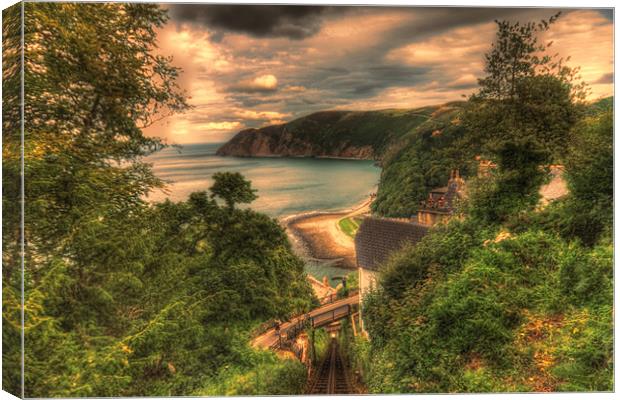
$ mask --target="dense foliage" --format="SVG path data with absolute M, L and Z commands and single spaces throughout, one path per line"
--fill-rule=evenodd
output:
M 167 20 L 164 10 L 149 4 L 26 3 L 25 66 L 25 228 L 20 230 L 20 144 L 19 7 L 3 13 L 3 389 L 20 395 L 21 277 L 21 243 L 25 244 L 25 393 L 27 397 L 293 394 L 301 392 L 307 374 L 302 364 L 248 348 L 250 332 L 262 321 L 306 311 L 315 304 L 299 258 L 294 255 L 284 232 L 274 219 L 239 206 L 257 198 L 250 182 L 235 173 L 216 174 L 210 191 L 193 193 L 186 202 L 150 204 L 143 199 L 150 191 L 164 186 L 141 159 L 164 145 L 160 140 L 144 136 L 141 129 L 168 113 L 188 107 L 175 82 L 179 72 L 167 57 L 155 56 L 155 33 Z M 371 392 L 607 390 L 613 389 L 613 248 L 612 241 L 613 169 L 613 115 L 607 100 L 585 109 L 581 103 L 583 88 L 560 60 L 538 55 L 548 47 L 537 44 L 536 34 L 549 28 L 555 18 L 536 24 L 499 23 L 496 46 L 487 56 L 487 76 L 481 80 L 481 90 L 467 102 L 412 110 L 318 113 L 266 131 L 278 136 L 293 130 L 318 147 L 369 146 L 383 158 L 384 169 L 373 211 L 380 215 L 411 216 L 430 188 L 444 185 L 452 168 L 471 178 L 476 174 L 475 154 L 492 160 L 498 167 L 478 180 L 470 179 L 462 216 L 436 228 L 416 246 L 403 249 L 383 266 L 378 287 L 364 301 L 364 317 L 371 340 L 349 343 L 350 359 L 363 374 Z M 546 178 L 545 164 L 564 163 L 570 195 L 541 209 L 537 191 Z M 329 341 L 324 331 L 317 331 L 316 352 L 323 351 Z M 354 279 L 348 279 L 349 290 L 358 286 Z
M 471 175 L 475 168 L 473 164 L 475 151 L 471 147 L 463 146 L 465 131 L 462 126 L 459 116 L 462 111 L 463 103 L 449 103 L 430 113 L 425 121 L 400 139 L 385 156 L 382 162 L 383 166 L 376 199 L 371 206 L 375 214 L 392 217 L 409 217 L 415 214 L 421 201 L 425 199 L 430 189 L 446 185 L 452 169 L 458 168 L 463 176 Z
M 304 365 L 296 359 L 287 358 L 283 359 L 270 352 L 260 352 L 251 357 L 257 361 L 252 362 L 252 368 L 245 368 L 234 365 L 222 368 L 220 373 L 206 381 L 206 383 L 196 394 L 202 396 L 225 396 L 271 395 L 301 395 L 306 385 L 307 371 Z
M 433 252 L 430 245 L 472 239 L 463 232 L 467 223 L 456 222 L 425 240 L 427 245 L 408 250 L 386 266 L 392 272 L 365 304 L 366 323 L 371 339 L 371 350 L 367 356 L 376 362 L 366 364 L 366 380 L 372 392 L 400 392 L 612 390 L 612 336 L 612 245 L 606 242 L 592 248 L 562 241 L 557 234 L 528 230 L 504 239 L 489 232 L 478 237 L 478 244 L 459 257 Z
M 547 230 L 558 231 L 565 240 L 578 240 L 589 247 L 603 239 L 612 237 L 613 215 L 610 211 L 613 207 L 613 113 L 610 107 L 582 120 L 574 129 L 569 146 L 570 155 L 567 159 L 565 176 L 571 196 L 552 204 L 540 212 L 526 214 L 515 218 L 515 228 L 527 224 Z
M 25 230 L 25 396 L 32 397 L 179 395 L 210 393 L 227 389 L 212 383 L 231 368 L 243 373 L 272 367 L 275 377 L 297 377 L 286 389 L 299 393 L 303 365 L 292 362 L 278 366 L 272 358 L 248 348 L 249 332 L 258 322 L 307 310 L 314 301 L 300 261 L 293 253 L 286 235 L 274 219 L 234 205 L 255 199 L 251 184 L 237 174 L 219 174 L 210 192 L 193 193 L 186 202 L 149 205 L 143 196 L 162 185 L 141 157 L 163 147 L 159 140 L 144 136 L 141 129 L 162 116 L 186 108 L 185 101 L 175 82 L 178 72 L 166 57 L 154 56 L 155 32 L 168 18 L 157 5 L 135 4 L 26 3 L 25 123 L 26 195 Z M 3 173 L 3 389 L 20 395 L 20 212 L 20 144 L 18 71 L 6 63 L 4 86 Z M 14 61 L 19 8 L 6 12 L 3 33 L 5 63 Z M 276 384 L 261 384 L 251 389 L 236 388 L 236 393 L 280 393 Z
M 358 341 L 353 349 L 356 366 L 362 370 L 371 392 L 522 391 L 554 391 L 613 390 L 613 245 L 611 240 L 613 187 L 612 115 L 609 110 L 581 122 L 573 130 L 573 141 L 566 158 L 566 176 L 571 191 L 570 195 L 543 208 L 523 212 L 504 224 L 485 225 L 471 215 L 437 228 L 417 245 L 396 255 L 383 267 L 379 289 L 365 300 L 364 313 L 371 342 Z
M 539 200 L 539 188 L 547 177 L 547 166 L 554 162 L 562 162 L 567 150 L 567 143 L 571 129 L 583 115 L 585 91 L 584 84 L 578 81 L 577 70 L 564 65 L 563 60 L 544 54 L 552 44 L 538 44 L 538 34 L 547 30 L 558 19 L 556 14 L 548 20 L 523 24 L 499 21 L 496 40 L 490 52 L 486 54 L 485 77 L 479 80 L 481 90 L 472 96 L 463 114 L 464 125 L 468 131 L 467 140 L 479 151 L 482 158 L 494 162 L 496 166 L 488 178 L 471 184 L 472 199 L 468 212 L 485 223 L 502 222 L 519 212 L 536 206 Z
M 465 129 L 478 126 L 476 133 L 466 132 L 465 142 L 495 162 L 498 167 L 479 179 L 469 181 L 461 216 L 433 229 L 421 242 L 396 254 L 382 267 L 378 287 L 364 301 L 364 315 L 371 342 L 358 341 L 352 348 L 355 364 L 363 371 L 370 392 L 593 391 L 613 390 L 613 249 L 612 238 L 613 194 L 613 121 L 611 109 L 600 102 L 584 111 L 577 92 L 583 88 L 567 78 L 568 70 L 537 68 L 548 59 L 536 60 L 528 50 L 514 60 L 515 49 L 540 49 L 533 38 L 539 29 L 545 30 L 553 20 L 524 26 L 499 22 L 497 46 L 487 57 L 487 78 L 481 80 L 481 90 L 471 101 L 462 115 Z M 544 207 L 539 207 L 538 191 L 545 178 L 544 164 L 557 161 L 565 165 L 569 195 Z M 515 64 L 516 75 L 506 73 Z

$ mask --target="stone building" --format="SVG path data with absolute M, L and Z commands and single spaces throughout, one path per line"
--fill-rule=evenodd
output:
M 463 194 L 465 182 L 460 176 L 458 170 L 452 170 L 447 186 L 431 190 L 427 199 L 421 202 L 417 215 L 417 222 L 426 226 L 432 226 L 440 222 L 446 222 L 451 216 L 457 201 Z

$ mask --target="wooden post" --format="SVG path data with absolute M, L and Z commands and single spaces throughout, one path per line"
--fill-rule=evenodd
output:
M 358 336 L 357 335 L 357 330 L 355 322 L 355 313 L 352 313 L 351 316 L 351 321 L 354 337 Z
M 311 341 L 312 357 L 312 361 L 314 365 L 316 362 L 316 358 L 315 339 L 315 331 L 316 330 L 312 329 L 311 334 Z

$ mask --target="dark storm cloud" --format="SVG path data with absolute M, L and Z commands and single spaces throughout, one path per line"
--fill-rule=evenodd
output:
M 395 46 L 406 40 L 415 39 L 416 35 L 430 36 L 458 26 L 470 25 L 505 18 L 512 18 L 533 13 L 540 14 L 541 9 L 501 8 L 427 7 L 381 7 L 317 6 L 271 5 L 232 5 L 172 4 L 168 6 L 173 19 L 179 22 L 187 22 L 214 30 L 212 40 L 221 41 L 224 32 L 234 32 L 262 38 L 273 37 L 285 37 L 290 39 L 301 40 L 312 36 L 318 32 L 327 17 L 345 14 L 372 14 L 388 10 L 416 14 L 422 17 L 413 24 L 394 31 L 390 38 Z M 549 9 L 550 15 L 558 10 Z
M 527 21 L 540 19 L 544 16 L 549 17 L 557 13 L 561 9 L 531 8 L 502 8 L 498 7 L 490 8 L 444 7 L 410 7 L 406 8 L 396 8 L 400 11 L 413 13 L 416 17 L 411 22 L 397 27 L 386 34 L 378 44 L 366 50 L 366 57 L 377 59 L 392 49 L 397 48 L 409 43 L 422 41 L 428 38 L 459 27 L 473 26 L 498 20 L 518 20 Z M 569 12 L 564 9 L 564 13 Z
M 313 35 L 318 32 L 322 24 L 322 19 L 327 15 L 339 12 L 338 8 L 322 6 L 257 5 L 213 5 L 191 4 L 175 4 L 169 6 L 172 17 L 177 21 L 186 22 L 231 32 L 244 33 L 256 37 L 285 37 L 299 40 Z M 215 36 L 216 40 L 221 40 L 221 33 Z
M 323 88 L 338 91 L 341 97 L 356 99 L 366 98 L 375 95 L 385 89 L 392 87 L 407 87 L 416 85 L 426 81 L 430 69 L 426 68 L 397 65 L 378 65 L 377 64 L 360 66 L 358 70 L 351 72 L 344 78 L 337 75 L 325 79 Z
M 418 106 L 445 102 L 470 93 L 477 87 L 477 80 L 482 74 L 484 54 L 490 47 L 495 34 L 494 20 L 537 21 L 553 16 L 559 10 L 547 8 L 370 7 L 341 7 L 177 4 L 169 6 L 172 21 L 178 24 L 170 29 L 170 36 L 183 32 L 188 45 L 176 47 L 179 39 L 168 44 L 184 58 L 187 51 L 195 58 L 193 82 L 197 115 L 186 116 L 187 126 L 194 126 L 205 131 L 213 129 L 236 131 L 245 128 L 277 123 L 317 111 L 329 109 L 364 109 Z M 601 54 L 596 45 L 611 15 L 603 10 L 593 9 L 588 11 L 563 10 L 563 15 L 552 29 L 561 38 L 570 38 L 569 44 L 584 39 L 583 49 L 596 48 L 592 54 Z M 597 89 L 614 82 L 608 68 L 598 68 L 587 78 Z M 570 27 L 588 23 L 597 38 L 579 37 Z

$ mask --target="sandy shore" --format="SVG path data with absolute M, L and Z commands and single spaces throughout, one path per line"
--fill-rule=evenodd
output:
M 356 268 L 354 240 L 339 229 L 338 221 L 343 218 L 368 213 L 373 199 L 369 197 L 361 203 L 351 209 L 335 212 L 310 212 L 284 218 L 280 221 L 285 228 L 297 252 L 308 258 L 318 259 L 324 261 L 331 261 L 335 264 L 347 268 Z

